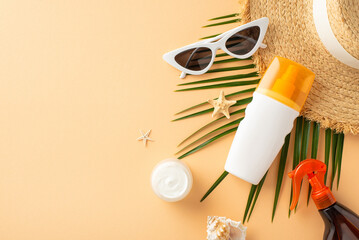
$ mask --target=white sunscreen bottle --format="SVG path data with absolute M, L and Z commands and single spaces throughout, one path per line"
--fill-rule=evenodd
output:
M 292 129 L 294 120 L 298 117 L 311 88 L 315 74 L 303 66 L 297 63 L 282 57 L 275 57 L 266 71 L 253 95 L 253 101 L 246 107 L 245 116 L 238 128 L 229 153 L 225 166 L 226 171 L 244 180 L 253 184 L 258 184 L 272 163 L 279 152 L 284 142 L 285 137 Z

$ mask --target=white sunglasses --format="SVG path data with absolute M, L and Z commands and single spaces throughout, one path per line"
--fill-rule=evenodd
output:
M 228 54 L 236 58 L 243 59 L 250 57 L 256 52 L 259 47 L 263 48 L 267 47 L 262 42 L 268 27 L 269 19 L 264 17 L 240 26 L 212 38 L 203 40 L 186 46 L 167 53 L 163 55 L 163 59 L 171 65 L 183 72 L 179 78 L 184 78 L 186 74 L 199 75 L 203 74 L 209 70 L 213 63 L 218 49 L 221 49 Z

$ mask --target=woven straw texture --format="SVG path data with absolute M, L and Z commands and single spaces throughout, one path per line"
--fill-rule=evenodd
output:
M 276 1 L 270 0 L 241 0 L 242 20 L 248 22 L 263 17 L 268 17 L 270 21 L 268 30 L 264 40 L 268 47 L 260 50 L 254 55 L 254 60 L 262 75 L 274 56 L 282 56 L 302 64 L 315 73 L 316 77 L 311 91 L 301 114 L 308 119 L 319 122 L 321 127 L 334 129 L 339 132 L 359 134 L 359 71 L 343 64 L 333 57 L 325 48 L 318 37 L 313 20 L 312 13 L 313 0 L 280 0 Z M 341 45 L 354 57 L 359 58 L 359 4 L 354 0 L 328 0 L 327 5 L 329 18 L 332 29 Z

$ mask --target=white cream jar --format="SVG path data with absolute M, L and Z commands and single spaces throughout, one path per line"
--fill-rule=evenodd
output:
M 183 162 L 175 158 L 170 158 L 162 161 L 156 165 L 152 172 L 151 179 L 151 183 L 153 190 L 158 197 L 168 202 L 173 202 L 178 201 L 182 199 L 187 196 L 190 191 L 192 187 L 193 180 L 191 172 L 187 165 Z

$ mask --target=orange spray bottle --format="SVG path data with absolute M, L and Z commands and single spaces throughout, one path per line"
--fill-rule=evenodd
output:
M 325 224 L 325 231 L 323 239 L 326 240 L 342 240 L 347 239 L 354 240 L 359 239 L 359 216 L 344 206 L 337 202 L 329 188 L 324 185 L 324 178 L 326 170 L 326 165 L 320 161 L 312 159 L 308 159 L 299 163 L 299 165 L 292 171 L 288 174 L 291 179 L 292 177 L 293 187 L 293 199 L 290 208 L 292 211 L 298 203 L 301 181 L 306 174 L 312 187 L 312 192 L 311 196 L 316 205 Z

